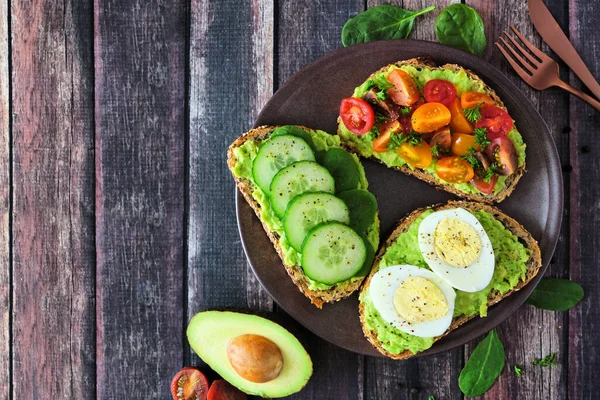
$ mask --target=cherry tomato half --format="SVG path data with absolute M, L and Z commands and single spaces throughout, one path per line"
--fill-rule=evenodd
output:
M 481 112 L 482 118 L 476 122 L 475 127 L 478 128 L 486 128 L 488 138 L 490 141 L 498 137 L 506 135 L 513 127 L 513 123 L 512 119 L 506 111 L 500 108 L 493 106 L 481 106 Z
M 499 168 L 496 172 L 500 175 L 511 175 L 518 169 L 518 158 L 516 149 L 509 137 L 501 136 L 492 140 L 490 144 L 487 146 L 485 151 L 488 158 L 489 159 L 496 163 Z
M 390 72 L 386 80 L 394 86 L 387 91 L 388 96 L 397 104 L 401 106 L 410 106 L 417 102 L 419 98 L 419 92 L 416 84 L 413 78 L 406 72 L 400 69 L 395 69 Z
M 475 136 L 473 135 L 461 133 L 453 133 L 452 136 L 452 148 L 451 146 L 452 153 L 459 156 L 463 156 L 468 154 L 471 147 L 475 147 L 476 151 L 480 151 L 481 149 L 479 145 L 475 145 Z
M 346 98 L 342 100 L 340 107 L 340 115 L 345 126 L 348 129 L 355 134 L 360 135 L 367 133 L 372 127 L 374 123 L 374 112 L 372 108 L 368 103 L 361 99 L 355 98 Z
M 451 114 L 451 120 L 449 124 L 450 129 L 454 132 L 467 133 L 473 133 L 473 128 L 470 122 L 466 118 L 460 104 L 460 100 L 456 99 L 449 105 L 449 110 Z
M 432 160 L 431 147 L 423 140 L 419 145 L 414 145 L 404 142 L 397 150 L 397 152 L 406 162 L 414 167 L 425 169 L 429 166 Z
M 434 79 L 427 82 L 424 86 L 423 90 L 424 96 L 427 102 L 438 102 L 444 104 L 447 108 L 457 97 L 457 92 L 455 86 L 451 82 L 444 80 L 438 79 Z
M 383 123 L 380 127 L 380 136 L 374 139 L 372 144 L 374 152 L 387 152 L 387 146 L 390 141 L 391 134 L 401 129 L 401 123 L 397 120 L 394 120 Z
M 457 156 L 453 156 L 439 159 L 436 166 L 436 171 L 439 178 L 449 183 L 462 183 L 470 181 L 474 175 L 474 171 L 471 165 L 465 160 Z
M 486 182 L 476 173 L 471 182 L 476 189 L 481 192 L 485 194 L 492 194 L 496 183 L 498 179 L 498 175 L 494 174 L 488 182 Z
M 446 153 L 450 151 L 452 144 L 452 140 L 449 127 L 444 127 L 434 132 L 428 144 L 432 147 L 437 146 L 438 151 L 441 153 Z
M 437 102 L 432 102 L 430 103 L 425 103 L 415 110 L 411 120 L 413 129 L 417 132 L 422 133 L 432 132 L 447 125 L 451 119 L 451 113 L 445 105 Z
M 208 392 L 208 400 L 247 400 L 247 395 L 226 381 L 221 379 L 214 381 L 211 386 Z
M 191 367 L 186 367 L 179 371 L 172 379 L 170 387 L 173 400 L 207 400 L 207 397 L 209 389 L 208 380 L 198 369 Z
M 460 98 L 461 108 L 471 108 L 480 104 L 483 103 L 490 106 L 494 106 L 495 104 L 494 100 L 489 96 L 483 93 L 477 92 L 463 92 Z

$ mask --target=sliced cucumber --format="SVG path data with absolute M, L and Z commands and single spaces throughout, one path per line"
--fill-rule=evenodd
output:
M 364 235 L 374 220 L 377 210 L 377 202 L 375 197 L 369 192 L 364 190 L 357 189 L 355 190 L 349 190 L 338 194 L 338 197 L 344 201 L 350 210 L 350 226 L 360 235 Z
M 268 195 L 271 182 L 278 171 L 294 162 L 303 160 L 314 161 L 315 159 L 314 154 L 310 146 L 301 138 L 290 135 L 281 135 L 269 139 L 262 144 L 253 162 L 252 171 L 254 182 Z
M 364 265 L 367 254 L 366 246 L 362 238 L 349 226 L 336 222 L 328 222 L 317 226 L 310 231 L 303 244 L 301 265 L 306 275 L 313 280 L 331 285 L 344 281 L 354 276 Z
M 270 190 L 271 198 L 271 205 L 276 214 L 281 218 L 284 214 L 289 202 L 295 197 L 300 194 L 308 192 L 321 192 L 334 193 L 335 189 L 335 181 L 327 169 L 312 161 L 298 161 L 280 170 L 274 177 L 271 183 Z
M 300 138 L 306 141 L 313 151 L 316 151 L 316 147 L 313 142 L 312 138 L 308 132 L 304 129 L 298 126 L 292 125 L 285 125 L 277 128 L 271 133 L 271 138 L 278 136 L 287 135 L 295 136 Z
M 348 225 L 350 221 L 348 208 L 342 200 L 329 193 L 306 193 L 297 196 L 290 202 L 285 213 L 283 225 L 289 244 L 300 253 L 303 241 L 310 230 L 321 223 L 331 221 L 337 221 Z
M 359 186 L 360 175 L 357 163 L 353 156 L 341 148 L 329 148 L 321 162 L 324 167 L 326 167 L 334 178 L 336 183 L 336 193 L 358 188 Z

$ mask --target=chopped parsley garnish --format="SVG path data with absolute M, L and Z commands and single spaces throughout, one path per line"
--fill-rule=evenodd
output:
M 390 136 L 390 141 L 387 147 L 389 149 L 395 149 L 399 148 L 402 144 L 407 143 L 413 145 L 417 145 L 421 143 L 422 139 L 422 135 L 418 134 L 412 130 L 409 134 L 405 134 L 401 132 L 397 133 L 393 132 Z
M 515 375 L 519 377 L 523 375 L 524 371 L 524 367 L 521 365 L 514 365 L 514 369 Z
M 376 75 L 373 79 L 374 85 L 376 85 L 380 90 L 384 92 L 393 87 L 393 85 L 389 82 L 387 80 L 383 75 Z
M 483 171 L 482 178 L 484 181 L 485 182 L 489 182 L 492 177 L 496 172 L 499 168 L 496 163 L 493 164 L 491 164 L 487 170 Z
M 466 160 L 475 169 L 482 168 L 482 164 L 481 163 L 474 155 L 477 151 L 472 145 L 468 150 L 466 155 L 462 156 L 462 158 Z
M 386 122 L 390 119 L 389 116 L 387 116 L 380 114 L 376 114 L 375 117 L 375 122 L 380 123 Z
M 490 142 L 487 137 L 487 129 L 485 128 L 475 128 L 473 132 L 475 136 L 475 144 L 480 145 L 483 150 L 486 147 L 490 144 Z
M 434 157 L 438 157 L 439 156 L 439 152 L 438 145 L 436 144 L 430 148 L 431 153 Z
M 554 366 L 558 364 L 557 359 L 557 352 L 554 352 L 542 358 L 536 358 L 532 363 L 532 365 L 543 367 Z
M 411 112 L 411 108 L 409 107 L 401 107 L 400 110 L 400 115 L 403 116 L 409 114 Z
M 483 102 L 480 103 L 470 108 L 463 108 L 463 111 L 465 116 L 468 121 L 472 122 L 476 122 L 480 120 L 482 116 L 481 117 L 480 106 L 485 103 Z
M 376 91 L 376 96 L 377 100 L 381 102 L 386 100 L 387 98 L 387 93 L 384 91 L 378 91 L 377 93 Z

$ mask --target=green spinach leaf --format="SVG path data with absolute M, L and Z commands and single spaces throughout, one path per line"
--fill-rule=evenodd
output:
M 485 50 L 487 42 L 485 35 L 483 22 L 479 14 L 472 8 L 463 4 L 453 4 L 442 11 L 436 19 L 436 35 L 440 43 L 464 50 L 476 55 L 482 55 Z
M 549 278 L 542 278 L 526 302 L 539 308 L 556 311 L 564 311 L 568 310 L 577 304 L 584 297 L 584 291 L 580 285 L 567 279 Z
M 380 40 L 407 38 L 412 30 L 415 18 L 420 15 L 427 13 L 435 9 L 437 6 L 431 6 L 418 11 L 409 11 L 397 6 L 389 5 L 380 5 L 368 9 L 352 18 L 347 21 L 342 30 L 342 42 L 344 46 L 348 46 L 356 44 Z
M 322 165 L 329 170 L 335 182 L 335 189 L 336 193 L 358 188 L 360 180 L 360 175 L 359 168 L 354 158 L 346 151 L 340 148 L 330 148 L 326 153 L 322 161 Z
M 479 396 L 486 392 L 493 384 L 504 368 L 505 360 L 505 355 L 503 346 L 495 330 L 492 330 L 482 342 L 476 347 L 459 376 L 459 387 L 466 396 L 474 397 Z

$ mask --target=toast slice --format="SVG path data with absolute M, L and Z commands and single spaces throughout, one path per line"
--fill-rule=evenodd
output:
M 537 242 L 528 231 L 515 220 L 495 207 L 486 204 L 467 201 L 449 201 L 448 203 L 419 209 L 414 211 L 404 218 L 400 222 L 380 249 L 377 255 L 370 273 L 361 290 L 361 301 L 359 305 L 360 318 L 363 329 L 364 335 L 375 348 L 384 355 L 393 359 L 406 359 L 415 355 L 410 351 L 406 350 L 398 354 L 393 354 L 383 348 L 376 331 L 368 329 L 365 324 L 365 309 L 362 297 L 368 288 L 372 277 L 379 269 L 379 264 L 388 247 L 395 242 L 401 234 L 406 232 L 414 221 L 426 210 L 436 211 L 461 207 L 471 212 L 482 210 L 491 214 L 516 236 L 525 247 L 530 250 L 531 254 L 526 264 L 527 270 L 525 279 L 521 281 L 511 290 L 502 295 L 492 291 L 488 297 L 488 308 L 514 292 L 519 290 L 529 283 L 540 271 L 542 264 L 541 253 Z M 436 341 L 477 315 L 469 316 L 459 316 L 454 318 L 450 326 L 444 334 L 434 339 Z
M 466 193 L 449 184 L 440 181 L 437 176 L 420 169 L 413 169 L 407 165 L 390 167 L 406 174 L 414 176 L 433 185 L 437 188 L 454 194 L 462 198 L 480 202 L 495 203 L 501 202 L 513 192 L 518 182 L 526 169 L 525 161 L 516 172 L 508 177 L 505 182 L 506 187 L 497 193 L 487 195 L 479 192 L 473 193 Z M 372 79 L 376 74 L 386 72 L 391 66 L 412 66 L 419 70 L 427 69 L 432 70 L 439 70 L 444 69 L 459 73 L 464 72 L 468 78 L 479 83 L 483 86 L 483 92 L 491 97 L 495 102 L 497 107 L 507 110 L 504 104 L 494 90 L 487 85 L 475 74 L 471 71 L 455 64 L 447 64 L 437 67 L 435 61 L 430 57 L 420 57 L 401 61 L 383 67 L 371 74 L 367 79 Z M 370 158 L 385 165 L 380 159 L 363 153 L 352 142 L 344 140 L 343 136 L 340 134 L 344 147 L 364 157 Z M 343 124 L 340 118 L 338 118 L 338 134 Z
M 227 164 L 233 175 L 239 190 L 255 212 L 274 247 L 280 257 L 285 268 L 292 281 L 298 288 L 316 307 L 321 308 L 324 303 L 329 303 L 341 300 L 349 296 L 357 290 L 363 282 L 364 278 L 353 278 L 339 283 L 326 290 L 315 289 L 311 289 L 310 281 L 299 264 L 292 265 L 286 262 L 286 258 L 282 244 L 283 238 L 276 232 L 270 229 L 268 225 L 261 217 L 261 205 L 255 196 L 256 191 L 262 193 L 258 187 L 252 180 L 244 178 L 237 177 L 233 170 L 238 162 L 236 154 L 236 150 L 242 146 L 248 141 L 254 141 L 260 143 L 269 138 L 271 134 L 278 126 L 262 126 L 251 130 L 238 138 L 231 144 L 228 150 L 228 155 Z M 372 226 L 379 223 L 378 216 L 376 216 L 376 220 Z M 304 126 L 298 126 L 306 130 L 313 130 Z

